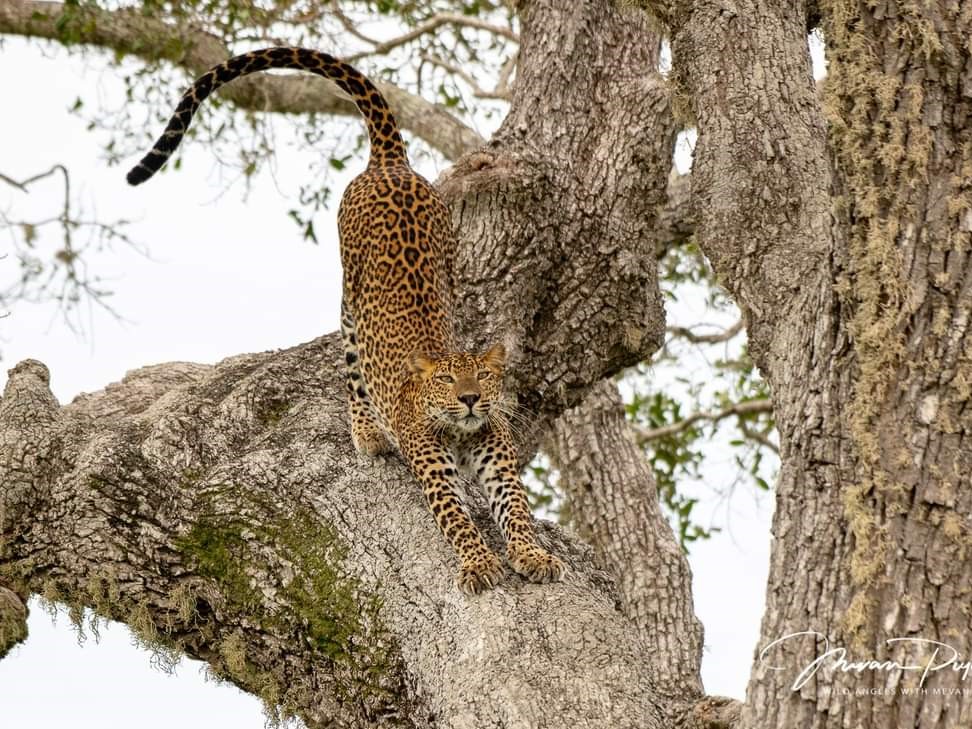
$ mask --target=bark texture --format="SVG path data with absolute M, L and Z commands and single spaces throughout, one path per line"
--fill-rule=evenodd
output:
M 441 182 L 462 239 L 455 266 L 457 287 L 464 293 L 460 321 L 467 325 L 463 334 L 478 345 L 497 337 L 508 341 L 517 373 L 514 388 L 526 406 L 548 418 L 577 403 L 588 387 L 618 370 L 642 360 L 661 345 L 664 319 L 657 281 L 654 228 L 667 201 L 667 183 L 676 131 L 665 84 L 655 69 L 660 40 L 637 10 L 624 11 L 601 2 L 556 3 L 541 0 L 522 4 L 520 60 L 510 113 L 485 150 L 461 160 Z
M 920 638 L 949 644 L 963 661 L 972 653 L 968 605 L 972 566 L 969 559 L 972 345 L 972 265 L 970 261 L 972 59 L 968 42 L 972 9 L 967 3 L 821 2 L 830 72 L 823 109 L 810 79 L 804 4 L 741 0 L 733 3 L 677 2 L 655 7 L 671 25 L 674 63 L 700 129 L 692 181 L 697 207 L 697 240 L 745 312 L 753 355 L 772 387 L 783 461 L 773 527 L 774 541 L 761 645 L 800 631 L 818 631 L 830 644 L 810 636 L 780 643 L 754 666 L 742 722 L 747 727 L 893 726 L 956 727 L 972 723 L 972 701 L 962 693 L 962 673 L 948 669 L 933 672 L 920 693 L 915 671 L 840 672 L 833 662 L 796 690 L 797 673 L 826 648 L 846 647 L 848 660 L 893 660 L 913 666 L 931 658 L 929 646 L 885 643 L 889 638 Z
M 405 467 L 396 459 L 373 463 L 350 454 L 344 411 L 339 341 L 331 336 L 283 352 L 235 357 L 213 367 L 176 363 L 138 370 L 120 383 L 59 409 L 48 391 L 46 367 L 31 360 L 14 367 L 1 403 L 3 576 L 21 592 L 38 593 L 127 622 L 147 644 L 186 652 L 209 662 L 216 672 L 316 726 L 372 726 L 386 722 L 412 726 L 480 727 L 486 715 L 498 726 L 620 726 L 661 726 L 650 686 L 647 652 L 616 607 L 609 578 L 591 566 L 589 550 L 546 528 L 543 539 L 571 564 L 571 574 L 562 584 L 540 587 L 509 577 L 502 586 L 472 601 L 454 587 L 455 565 Z M 469 493 L 476 517 L 485 524 L 489 513 L 480 494 Z
M 545 448 L 560 471 L 560 484 L 568 497 L 572 523 L 595 549 L 599 562 L 612 574 L 619 589 L 622 610 L 635 624 L 649 646 L 655 684 L 671 698 L 686 700 L 701 695 L 700 667 L 703 630 L 693 611 L 689 564 L 670 527 L 660 511 L 655 480 L 642 451 L 636 445 L 624 416 L 621 399 L 614 382 L 606 381 L 593 388 L 577 407 L 567 410 L 557 421 Z
M 785 641 L 755 661 L 746 705 L 698 696 L 698 632 L 688 601 L 688 573 L 659 524 L 646 474 L 629 457 L 623 427 L 602 380 L 655 350 L 664 326 L 654 264 L 658 248 L 686 228 L 664 210 L 675 126 L 670 96 L 699 124 L 691 193 L 697 241 L 744 312 L 753 356 L 772 386 L 782 461 L 762 645 L 799 631 L 816 630 L 853 660 L 927 661 L 928 648 L 887 644 L 898 636 L 940 641 L 970 660 L 972 395 L 972 6 L 965 2 L 716 0 L 646 2 L 671 31 L 674 95 L 654 71 L 659 41 L 638 13 L 604 1 L 521 0 L 521 52 L 509 116 L 487 146 L 463 157 L 441 181 L 461 237 L 450 263 L 468 346 L 504 339 L 512 355 L 510 384 L 537 421 L 520 434 L 526 456 L 555 420 L 593 391 L 591 402 L 564 417 L 554 442 L 578 501 L 603 511 L 586 527 L 622 588 L 617 595 L 584 546 L 549 527 L 542 535 L 574 568 L 562 585 L 534 587 L 511 577 L 497 590 L 476 600 L 462 599 L 452 584 L 454 564 L 399 461 L 372 463 L 351 457 L 338 381 L 339 350 L 329 337 L 281 353 L 235 357 L 215 367 L 175 364 L 140 370 L 123 383 L 58 409 L 39 362 L 16 366 L 0 405 L 0 650 L 22 636 L 24 598 L 33 591 L 124 619 L 150 643 L 171 645 L 208 660 L 217 672 L 319 726 L 481 726 L 485 716 L 499 726 L 959 727 L 972 724 L 972 702 L 960 670 L 935 670 L 918 693 L 916 672 L 823 670 L 794 690 L 795 675 L 824 647 L 812 636 Z M 805 28 L 819 18 L 824 24 L 831 73 L 822 97 L 811 79 Z M 23 10 L 46 3 L 0 2 L 0 31 L 52 37 L 44 19 Z M 132 51 L 122 30 L 87 40 Z M 605 478 L 611 456 L 625 463 L 622 480 Z M 653 649 L 679 662 L 666 676 Z M 481 499 L 471 492 L 474 513 L 484 522 Z M 475 140 L 439 148 L 466 151 Z

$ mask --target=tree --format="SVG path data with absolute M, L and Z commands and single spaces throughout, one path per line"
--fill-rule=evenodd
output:
M 220 674 L 313 725 L 479 726 L 485 716 L 501 726 L 961 726 L 972 718 L 961 669 L 930 670 L 921 694 L 915 670 L 824 670 L 794 691 L 795 674 L 820 651 L 811 635 L 773 642 L 811 628 L 859 658 L 910 664 L 930 659 L 929 645 L 886 643 L 896 637 L 941 641 L 969 660 L 968 542 L 972 359 L 972 126 L 968 121 L 972 68 L 972 8 L 955 3 L 771 2 L 764 0 L 643 2 L 644 11 L 605 2 L 515 2 L 520 41 L 508 115 L 485 146 L 454 118 L 406 93 L 389 94 L 404 126 L 457 159 L 438 184 L 453 210 L 460 241 L 454 264 L 467 342 L 478 346 L 503 334 L 515 344 L 511 385 L 536 422 L 522 437 L 524 453 L 545 438 L 608 579 L 583 543 L 550 527 L 543 535 L 573 568 L 565 584 L 533 588 L 514 581 L 476 602 L 457 595 L 443 545 L 401 463 L 366 463 L 350 455 L 334 335 L 277 354 L 241 355 L 218 365 L 146 367 L 112 390 L 59 409 L 39 361 L 16 365 L 0 405 L 2 634 L 8 644 L 20 635 L 23 598 L 36 592 L 125 621 L 154 645 L 202 657 Z M 698 677 L 700 643 L 684 557 L 658 510 L 650 474 L 629 440 L 616 390 L 604 381 L 658 349 L 665 329 L 654 252 L 667 233 L 666 195 L 675 132 L 689 122 L 699 130 L 691 188 L 695 241 L 743 312 L 753 358 L 772 388 L 783 468 L 776 489 L 775 539 L 761 643 L 745 704 L 703 695 Z M 0 7 L 0 31 L 95 44 L 200 69 L 228 55 L 217 39 L 148 4 L 143 12 L 6 0 Z M 298 93 L 296 80 L 256 79 L 227 98 L 272 109 L 344 112 L 326 92 Z M 809 74 L 806 31 L 820 22 L 827 41 L 830 78 L 818 91 Z M 662 27 L 670 39 L 674 67 L 668 82 L 657 73 Z

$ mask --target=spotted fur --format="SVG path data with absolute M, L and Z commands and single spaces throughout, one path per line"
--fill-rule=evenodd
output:
M 560 579 L 564 564 L 536 543 L 534 524 L 518 474 L 516 452 L 506 415 L 507 403 L 501 388 L 506 352 L 500 344 L 480 354 L 459 351 L 453 329 L 452 298 L 445 275 L 444 257 L 456 245 L 447 209 L 433 187 L 410 168 L 400 132 L 383 96 L 363 74 L 327 54 L 307 49 L 279 47 L 239 55 L 208 71 L 184 94 L 165 131 L 150 152 L 127 175 L 133 186 L 151 177 L 177 148 L 201 102 L 218 87 L 240 76 L 270 68 L 302 69 L 329 78 L 351 97 L 366 121 L 372 149 L 367 169 L 350 183 L 341 201 L 338 218 L 343 274 L 342 324 L 352 438 L 358 452 L 372 456 L 398 449 L 423 487 L 430 510 L 460 559 L 459 587 L 472 595 L 497 584 L 504 571 L 464 507 L 458 486 L 461 472 L 476 478 L 486 491 L 493 517 L 506 539 L 508 560 L 515 571 L 535 583 Z

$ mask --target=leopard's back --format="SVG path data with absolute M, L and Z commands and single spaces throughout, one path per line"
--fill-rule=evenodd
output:
M 342 263 L 344 270 L 344 304 L 354 320 L 360 366 L 373 405 L 388 424 L 398 395 L 409 377 L 408 358 L 416 351 L 447 351 L 454 348 L 451 293 L 444 262 L 454 241 L 448 211 L 430 183 L 406 165 L 373 165 L 352 181 L 342 198 L 338 218 Z

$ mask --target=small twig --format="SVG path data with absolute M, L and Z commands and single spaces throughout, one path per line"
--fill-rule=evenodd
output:
M 764 447 L 772 451 L 779 456 L 779 447 L 774 443 L 765 435 L 752 430 L 743 421 L 739 421 L 738 427 L 745 438 L 752 440 Z
M 60 172 L 63 178 L 63 199 L 61 210 L 55 215 L 35 220 L 14 220 L 0 210 L 0 228 L 22 228 L 27 249 L 34 246 L 32 242 L 38 228 L 54 224 L 60 227 L 62 234 L 62 247 L 52 255 L 57 265 L 42 267 L 33 263 L 37 258 L 24 258 L 26 248 L 18 244 L 16 236 L 13 236 L 13 244 L 23 264 L 28 266 L 17 280 L 0 291 L 0 303 L 16 300 L 31 302 L 56 301 L 69 327 L 78 332 L 68 315 L 78 302 L 85 301 L 89 306 L 96 304 L 118 319 L 123 319 L 104 299 L 112 293 L 100 285 L 100 279 L 89 277 L 85 262 L 80 256 L 91 242 L 107 243 L 119 240 L 141 252 L 140 247 L 121 230 L 129 221 L 122 219 L 110 224 L 73 216 L 72 210 L 71 178 L 67 168 L 60 164 L 55 164 L 48 170 L 19 181 L 0 173 L 0 181 L 29 194 L 29 185 Z M 75 245 L 75 234 L 81 231 L 88 232 L 88 243 L 82 241 L 80 249 Z
M 704 335 L 695 334 L 690 328 L 680 327 L 667 327 L 666 331 L 673 336 L 684 339 L 691 343 L 698 344 L 713 344 L 725 342 L 733 338 L 743 330 L 743 321 L 739 320 L 728 328 L 719 333 Z
M 0 173 L 0 180 L 22 191 L 26 192 L 26 188 L 23 183 L 14 180 Z
M 678 422 L 656 428 L 647 428 L 632 423 L 636 440 L 639 445 L 655 439 L 679 433 L 699 421 L 717 422 L 732 416 L 740 416 L 773 411 L 772 402 L 768 399 L 759 399 L 740 402 L 718 411 L 710 412 L 700 412 L 693 414 Z
M 519 42 L 519 36 L 510 29 L 495 25 L 474 17 L 451 13 L 440 13 L 433 15 L 424 22 L 406 33 L 386 41 L 377 41 L 368 38 L 355 29 L 348 18 L 336 10 L 335 14 L 345 27 L 356 37 L 372 45 L 371 49 L 353 54 L 344 59 L 349 62 L 353 62 L 367 56 L 385 54 L 422 36 L 432 32 L 444 25 L 454 25 L 482 30 L 508 39 L 514 42 Z
M 517 65 L 519 53 L 517 52 L 512 54 L 502 66 L 499 75 L 494 91 L 495 93 L 503 98 L 509 98 L 511 94 L 510 81 L 511 76 Z
M 68 179 L 68 171 L 63 165 L 55 164 L 51 168 L 44 172 L 36 174 L 22 181 L 16 181 L 4 174 L 0 173 L 0 180 L 22 191 L 27 192 L 27 187 L 38 180 L 43 179 L 59 171 L 64 175 L 66 186 Z
M 475 97 L 486 99 L 499 99 L 509 101 L 509 92 L 501 92 L 498 87 L 492 92 L 481 88 L 473 77 L 458 66 L 438 57 L 427 54 L 421 54 L 420 59 L 426 62 L 439 67 L 460 78 L 470 86 Z
M 354 37 L 372 46 L 378 46 L 381 42 L 371 38 L 361 33 L 351 19 L 341 10 L 338 0 L 331 0 L 332 12 L 347 32 Z

